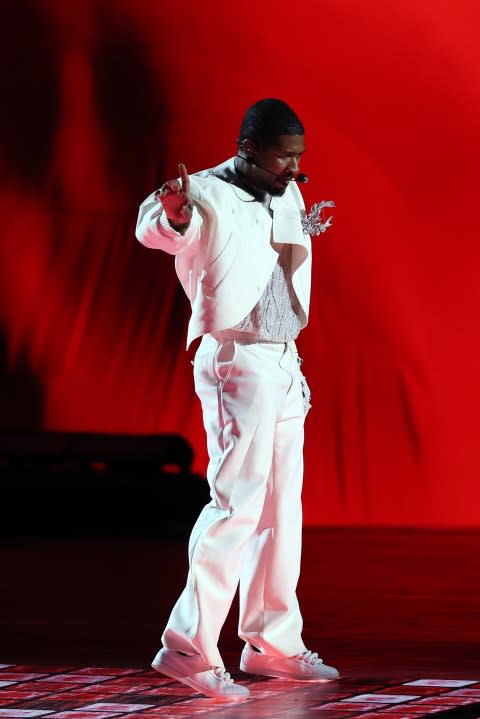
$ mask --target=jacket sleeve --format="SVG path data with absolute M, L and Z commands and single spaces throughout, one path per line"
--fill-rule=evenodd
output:
M 169 223 L 161 203 L 155 197 L 157 192 L 154 192 L 140 205 L 135 234 L 137 238 L 145 247 L 162 250 L 173 255 L 177 255 L 190 247 L 199 240 L 203 220 L 195 204 L 190 224 L 184 235 L 173 229 Z

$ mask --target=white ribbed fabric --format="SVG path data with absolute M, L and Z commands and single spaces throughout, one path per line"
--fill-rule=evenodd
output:
M 210 335 L 205 335 L 196 353 L 194 365 L 195 389 L 202 403 L 210 460 L 207 474 L 212 500 L 202 511 L 192 531 L 189 546 L 190 566 L 186 585 L 172 612 L 162 638 L 165 648 L 198 654 L 211 666 L 224 666 L 217 647 L 220 632 L 240 581 L 239 636 L 269 654 L 280 656 L 291 656 L 306 651 L 301 636 L 302 620 L 296 595 L 301 553 L 304 401 L 302 390 L 302 376 L 294 343 L 254 343 L 231 340 L 219 341 Z

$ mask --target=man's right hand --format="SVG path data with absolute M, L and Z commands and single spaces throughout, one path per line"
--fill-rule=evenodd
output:
M 177 180 L 169 180 L 164 183 L 156 195 L 156 199 L 160 200 L 165 211 L 168 221 L 174 229 L 184 232 L 188 227 L 191 220 L 193 209 L 193 201 L 189 191 L 190 187 L 189 179 L 186 167 L 183 163 L 179 163 L 180 182 Z

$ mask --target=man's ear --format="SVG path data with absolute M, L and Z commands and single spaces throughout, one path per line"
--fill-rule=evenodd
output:
M 247 160 L 251 158 L 252 159 L 256 152 L 257 148 L 253 140 L 246 138 L 240 143 L 240 147 L 243 149 L 247 156 Z

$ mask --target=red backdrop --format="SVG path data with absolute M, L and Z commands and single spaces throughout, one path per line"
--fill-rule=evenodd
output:
M 312 178 L 304 193 L 307 205 L 324 198 L 336 200 L 334 228 L 314 242 L 314 276 L 310 323 L 298 341 L 315 403 L 307 421 L 305 500 L 306 524 L 333 524 L 473 526 L 479 523 L 479 263 L 478 228 L 480 80 L 479 45 L 480 6 L 476 0 L 401 1 L 307 0 L 299 6 L 265 0 L 258 4 L 106 0 L 72 4 L 66 0 L 12 0 L 2 5 L 0 153 L 1 280 L 0 295 L 2 426 L 137 433 L 178 432 L 189 438 L 197 453 L 196 468 L 205 470 L 204 433 L 191 379 L 191 352 L 184 353 L 188 305 L 175 276 L 172 257 L 142 247 L 133 239 L 137 208 L 144 197 L 185 162 L 191 172 L 214 165 L 234 153 L 239 121 L 247 106 L 260 97 L 279 96 L 291 103 L 305 123 L 307 152 L 302 168 Z

